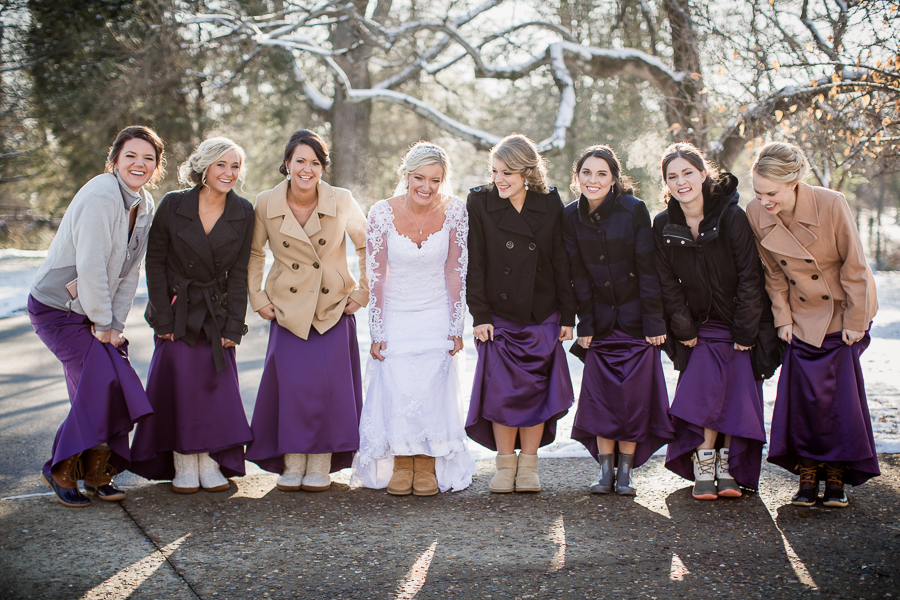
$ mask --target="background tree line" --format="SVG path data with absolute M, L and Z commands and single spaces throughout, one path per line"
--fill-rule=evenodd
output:
M 641 186 L 640 195 L 653 204 L 659 193 L 659 153 L 670 141 L 689 140 L 744 179 L 744 199 L 750 199 L 745 170 L 754 149 L 769 139 L 785 139 L 805 147 L 815 167 L 811 182 L 842 190 L 862 213 L 861 231 L 871 231 L 873 257 L 884 267 L 896 268 L 897 254 L 881 240 L 900 206 L 900 12 L 891 0 L 742 0 L 726 3 L 709 0 L 433 0 L 346 0 L 316 3 L 296 0 L 83 0 L 73 3 L 44 0 L 0 0 L 0 78 L 0 205 L 28 205 L 43 213 L 60 214 L 80 184 L 101 170 L 108 143 L 122 126 L 139 122 L 153 125 L 167 142 L 170 166 L 176 166 L 199 141 L 212 133 L 231 135 L 247 149 L 250 175 L 244 191 L 250 197 L 276 183 L 282 145 L 291 131 L 304 126 L 326 134 L 334 149 L 331 183 L 351 188 L 364 205 L 393 192 L 396 162 L 410 143 L 423 137 L 445 145 L 455 161 L 458 193 L 485 179 L 485 150 L 506 133 L 522 131 L 543 144 L 555 185 L 567 189 L 569 168 L 583 146 L 600 142 L 612 145 Z M 178 188 L 172 167 L 159 192 Z

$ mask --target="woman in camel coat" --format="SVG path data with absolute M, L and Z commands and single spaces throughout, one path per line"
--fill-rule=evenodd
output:
M 772 301 L 774 317 L 779 336 L 789 345 L 784 357 L 773 418 L 768 460 L 800 475 L 800 488 L 793 498 L 794 505 L 811 506 L 817 502 L 820 473 L 826 473 L 825 506 L 842 508 L 848 504 L 843 483 L 858 485 L 880 474 L 859 359 L 870 341 L 868 330 L 878 307 L 874 282 L 847 200 L 838 192 L 802 183 L 809 165 L 800 148 L 781 142 L 764 145 L 753 166 L 753 185 L 756 197 L 746 209 L 766 271 L 766 287 Z

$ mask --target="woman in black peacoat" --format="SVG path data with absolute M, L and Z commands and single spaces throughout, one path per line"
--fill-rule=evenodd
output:
M 491 150 L 493 185 L 472 189 L 467 202 L 469 214 L 467 303 L 474 319 L 478 360 L 466 430 L 471 439 L 498 452 L 497 471 L 490 485 L 491 492 L 541 491 L 537 470 L 537 449 L 554 441 L 556 421 L 567 413 L 575 398 L 561 341 L 572 339 L 575 313 L 575 303 L 561 231 L 562 204 L 556 189 L 546 187 L 546 170 L 533 142 L 521 134 L 507 137 Z M 523 450 L 517 458 L 515 448 Z
M 240 394 L 234 348 L 246 332 L 247 275 L 254 221 L 253 205 L 233 191 L 234 184 L 244 179 L 244 152 L 228 138 L 212 138 L 202 143 L 181 168 L 181 180 L 196 186 L 164 196 L 150 230 L 146 269 L 149 297 L 145 318 L 155 331 L 155 349 L 148 374 L 147 391 L 155 413 L 138 425 L 133 442 L 131 470 L 149 479 L 172 479 L 174 492 L 195 493 L 201 485 L 209 491 L 222 491 L 229 485 L 219 468 L 230 476 L 244 474 L 244 445 L 252 440 Z

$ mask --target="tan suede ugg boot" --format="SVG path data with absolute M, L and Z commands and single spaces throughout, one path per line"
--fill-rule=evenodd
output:
M 435 470 L 435 458 L 430 456 L 422 455 L 416 455 L 414 458 L 414 476 L 412 488 L 413 494 L 417 496 L 429 496 L 436 495 L 439 491 Z
M 392 495 L 408 495 L 413 492 L 414 472 L 414 457 L 410 456 L 394 456 L 394 467 L 393 474 L 390 480 L 387 488 L 387 492 Z
M 515 479 L 515 492 L 541 492 L 541 487 L 538 472 L 538 455 L 533 455 L 519 454 L 517 473 Z
M 514 453 L 509 455 L 496 455 L 496 472 L 491 481 L 490 486 L 490 491 L 494 493 L 509 493 L 514 491 L 518 460 L 518 456 Z

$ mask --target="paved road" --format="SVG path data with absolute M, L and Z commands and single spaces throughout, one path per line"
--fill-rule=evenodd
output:
M 636 499 L 592 496 L 585 491 L 597 468 L 590 458 L 542 460 L 543 493 L 493 496 L 487 490 L 492 464 L 482 461 L 474 485 L 462 492 L 429 498 L 395 498 L 374 490 L 349 490 L 344 472 L 330 491 L 318 494 L 278 492 L 274 487 L 274 476 L 255 470 L 220 494 L 175 495 L 166 483 L 150 483 L 128 473 L 118 480 L 128 486 L 128 499 L 121 503 L 95 503 L 85 509 L 67 509 L 43 493 L 37 474 L 68 406 L 60 366 L 33 334 L 25 316 L 0 321 L 0 498 L 0 585 L 0 598 L 630 598 L 897 598 L 900 591 L 900 455 L 881 456 L 884 475 L 853 491 L 848 510 L 798 509 L 787 504 L 796 483 L 781 470 L 764 465 L 761 490 L 734 501 L 694 502 L 687 483 L 665 470 L 658 456 L 635 473 L 640 492 Z M 252 329 L 239 355 L 245 403 L 252 403 L 266 341 L 265 325 L 251 319 Z M 149 331 L 132 343 L 133 362 L 143 377 L 150 357 Z M 142 306 L 135 306 L 128 328 L 140 330 Z

